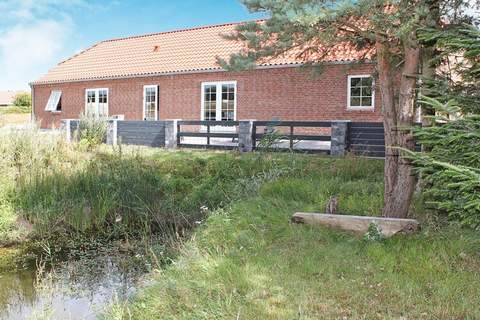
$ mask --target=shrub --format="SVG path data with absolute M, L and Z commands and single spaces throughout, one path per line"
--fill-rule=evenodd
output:
M 32 102 L 31 94 L 27 93 L 18 93 L 14 98 L 13 105 L 17 107 L 21 107 L 30 109 Z
M 424 192 L 429 205 L 442 212 L 447 214 L 450 219 L 460 222 L 461 224 L 475 229 L 480 230 L 480 169 L 461 165 L 455 165 L 450 163 L 438 161 L 428 156 L 415 154 L 413 157 L 413 162 L 417 169 L 424 179 L 424 183 L 428 186 Z
M 85 115 L 82 115 L 80 119 L 78 124 L 78 128 L 76 134 L 79 141 L 79 145 L 89 151 L 90 151 L 105 141 L 106 137 L 107 129 L 107 122 L 104 120 L 98 118 Z

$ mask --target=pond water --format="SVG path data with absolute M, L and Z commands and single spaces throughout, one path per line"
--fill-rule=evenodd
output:
M 8 273 L 0 273 L 0 319 L 94 319 L 112 303 L 124 300 L 127 296 L 131 295 L 142 282 L 148 269 L 141 259 L 132 255 L 106 255 L 93 251 L 79 258 L 55 264 L 47 270 L 41 264 L 36 268 Z

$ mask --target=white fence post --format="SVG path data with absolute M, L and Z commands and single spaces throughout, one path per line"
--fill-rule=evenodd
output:
M 109 145 L 117 145 L 117 120 L 108 120 L 107 122 L 107 126 L 106 143 Z
M 71 121 L 70 119 L 66 119 L 61 121 L 61 129 L 65 131 L 65 137 L 67 142 L 71 142 L 72 140 L 71 125 Z
M 170 149 L 175 149 L 177 146 L 177 121 L 179 120 L 167 120 L 169 121 L 165 121 L 165 148 Z
M 253 149 L 252 137 L 252 133 L 253 121 L 249 120 L 250 121 L 239 121 L 238 142 L 238 147 L 240 152 L 251 152 Z

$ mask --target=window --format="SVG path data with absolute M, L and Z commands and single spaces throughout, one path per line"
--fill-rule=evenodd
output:
M 374 82 L 372 76 L 368 75 L 356 75 L 348 77 L 348 109 L 354 109 L 361 110 L 363 109 L 370 110 L 374 108 Z
M 157 109 L 158 101 L 158 86 L 154 85 L 153 85 L 144 86 L 144 120 L 149 121 L 154 121 L 158 120 L 158 107 Z
M 87 117 L 94 117 L 99 118 L 108 117 L 108 89 L 104 88 L 97 89 L 86 89 L 86 95 L 85 102 L 86 100 L 85 110 Z
M 213 121 L 234 121 L 236 117 L 236 82 L 219 82 L 217 83 L 202 83 L 202 120 Z
M 45 111 L 55 112 L 57 111 L 61 111 L 61 98 L 62 92 L 60 91 L 51 91 L 51 93 L 48 101 L 45 108 Z

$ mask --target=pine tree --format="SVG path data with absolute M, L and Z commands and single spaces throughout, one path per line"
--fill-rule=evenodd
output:
M 462 21 L 449 27 L 427 28 L 419 31 L 420 38 L 434 45 L 437 55 L 435 64 L 440 65 L 433 79 L 427 79 L 429 88 L 427 97 L 422 97 L 421 102 L 436 112 L 431 118 L 431 125 L 414 129 L 416 138 L 428 152 L 420 153 L 410 153 L 414 165 L 423 178 L 425 198 L 432 207 L 441 213 L 445 213 L 452 219 L 470 227 L 480 229 L 480 65 L 480 31 L 474 22 Z

